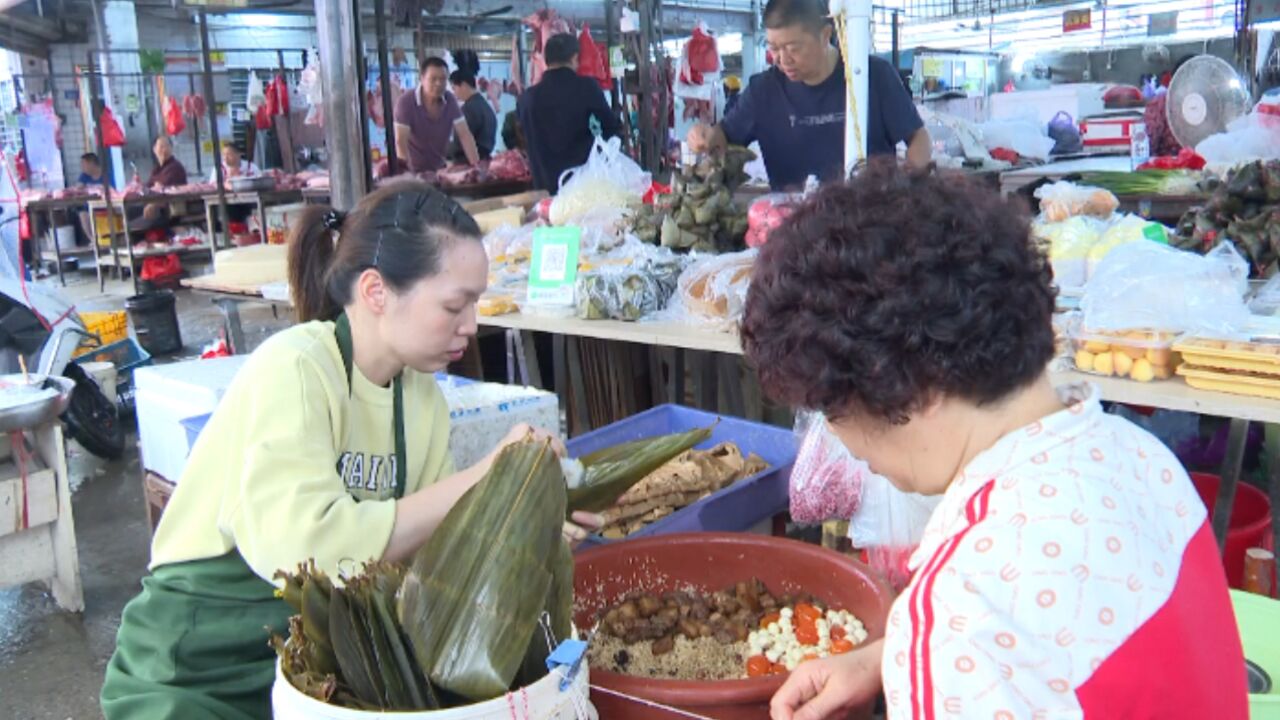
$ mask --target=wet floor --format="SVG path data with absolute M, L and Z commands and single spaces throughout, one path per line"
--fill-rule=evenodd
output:
M 150 533 L 144 506 L 141 468 L 134 432 L 124 458 L 107 464 L 71 444 L 68 451 L 73 495 L 73 509 L 85 602 L 84 613 L 68 613 L 58 609 L 45 589 L 37 584 L 0 590 L 0 720 L 77 720 L 101 717 L 97 699 L 106 663 L 113 649 L 122 607 L 139 590 L 149 554 Z M 176 358 L 157 359 L 161 362 L 196 356 L 201 347 L 218 339 L 223 317 L 206 296 L 180 290 L 177 299 L 184 349 Z M 133 293 L 131 283 L 110 282 L 102 295 L 92 275 L 69 278 L 65 294 L 85 310 L 122 309 L 124 298 Z M 275 318 L 269 306 L 245 304 L 240 312 L 250 348 L 288 324 L 284 317 Z

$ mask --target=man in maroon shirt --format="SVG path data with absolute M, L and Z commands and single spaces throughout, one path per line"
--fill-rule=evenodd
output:
M 172 144 L 167 136 L 160 136 L 155 142 L 153 147 L 156 163 L 149 178 L 148 185 L 154 189 L 159 190 L 168 187 L 176 187 L 187 183 L 187 174 L 184 166 L 174 156 Z
M 156 191 L 187 184 L 187 174 L 184 166 L 174 157 L 172 144 L 168 137 L 162 135 L 156 139 L 153 149 L 156 162 L 148 181 L 148 187 Z M 148 230 L 168 223 L 170 211 L 169 205 L 165 203 L 149 203 L 144 207 L 142 215 L 145 222 L 139 224 L 138 230 Z
M 445 89 L 448 78 L 448 67 L 444 61 L 435 57 L 427 57 L 420 66 L 420 83 L 413 91 L 404 93 L 396 102 L 394 117 L 397 157 L 407 160 L 409 169 L 415 173 L 440 170 L 446 166 L 446 154 L 451 135 L 455 134 L 469 164 L 475 165 L 480 161 L 476 143 L 455 97 Z

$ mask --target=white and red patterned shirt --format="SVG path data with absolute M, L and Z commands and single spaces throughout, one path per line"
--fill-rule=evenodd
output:
M 1154 437 L 1126 420 L 1104 413 L 1091 385 L 1059 389 L 1068 408 L 1008 435 L 973 460 L 949 486 L 910 562 L 913 579 L 891 607 L 882 669 L 889 719 L 975 718 L 995 720 L 1081 718 L 1247 718 L 1247 694 L 1242 651 L 1221 560 L 1205 508 L 1176 457 Z

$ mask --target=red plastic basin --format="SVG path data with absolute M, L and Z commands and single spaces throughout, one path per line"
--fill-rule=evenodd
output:
M 1244 482 L 1239 482 L 1237 488 L 1229 523 L 1224 552 L 1224 565 L 1229 586 L 1239 589 L 1243 587 L 1243 568 L 1245 551 L 1254 547 L 1269 547 L 1266 541 L 1270 534 L 1271 522 L 1271 508 L 1267 496 L 1260 490 Z M 1219 475 L 1192 472 L 1190 476 L 1198 493 L 1209 512 L 1209 522 L 1211 522 L 1221 480 Z
M 773 593 L 804 591 L 834 607 L 850 611 L 864 623 L 872 640 L 882 637 L 894 593 L 868 566 L 820 546 L 769 536 L 728 533 L 685 533 L 642 538 L 591 548 L 575 556 L 575 623 L 581 628 L 591 628 L 600 611 L 629 593 L 640 591 L 664 592 L 691 586 L 714 592 L 753 577 L 759 578 Z M 642 678 L 591 668 L 592 685 L 700 715 L 725 720 L 768 718 L 768 702 L 785 679 L 780 676 L 723 681 L 680 681 Z M 642 703 L 601 692 L 593 687 L 590 698 L 602 717 L 611 720 L 657 720 L 683 717 Z M 869 716 L 872 708 L 866 707 L 855 716 Z

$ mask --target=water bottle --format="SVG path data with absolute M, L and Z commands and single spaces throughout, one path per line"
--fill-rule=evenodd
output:
M 1135 123 L 1131 128 L 1130 150 L 1131 160 L 1131 170 L 1136 171 L 1138 167 L 1147 162 L 1150 158 L 1150 144 L 1146 129 L 1145 123 Z

